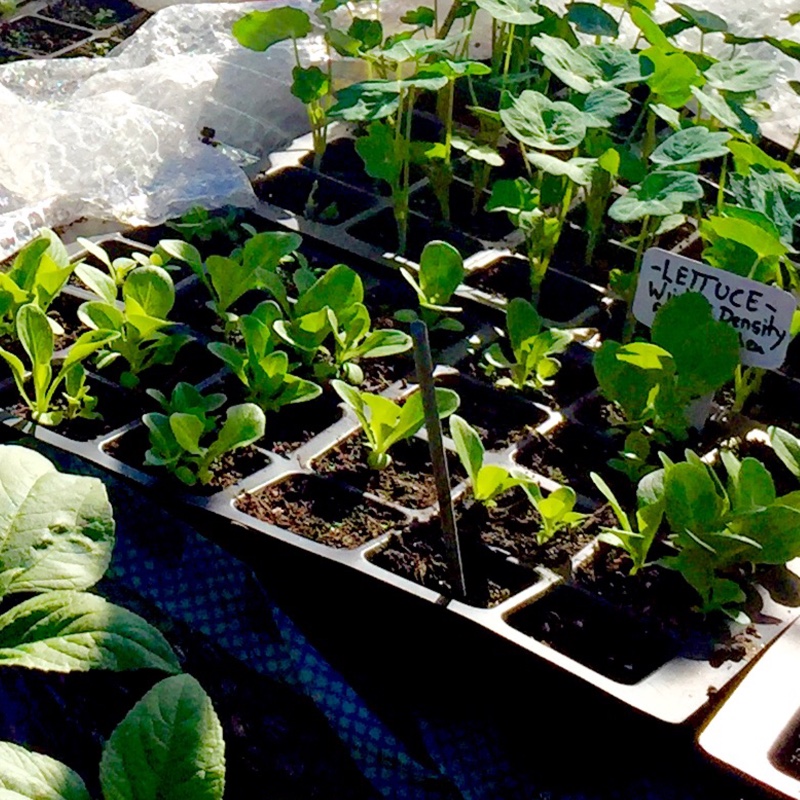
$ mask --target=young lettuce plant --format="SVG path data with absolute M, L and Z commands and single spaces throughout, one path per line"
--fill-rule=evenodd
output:
M 527 478 L 521 481 L 521 486 L 527 497 L 538 513 L 540 520 L 540 527 L 537 533 L 537 544 L 541 545 L 547 542 L 560 532 L 571 530 L 585 519 L 586 515 L 574 510 L 577 500 L 577 495 L 571 487 L 565 486 L 560 486 L 545 496 L 537 483 Z
M 404 309 L 395 313 L 395 320 L 408 323 L 421 319 L 431 331 L 441 330 L 455 332 L 464 331 L 463 323 L 446 315 L 460 312 L 461 308 L 448 305 L 454 293 L 464 279 L 465 273 L 462 256 L 452 245 L 442 241 L 433 241 L 426 244 L 420 258 L 418 281 L 406 267 L 401 267 L 401 273 L 417 294 L 420 308 L 419 313 L 411 309 Z
M 91 418 L 95 416 L 96 399 L 90 396 L 85 382 L 86 374 L 82 364 L 89 356 L 112 343 L 120 334 L 110 331 L 90 331 L 83 334 L 74 342 L 55 371 L 53 366 L 54 348 L 54 335 L 46 314 L 36 304 L 26 304 L 18 310 L 16 320 L 16 335 L 28 358 L 30 365 L 29 371 L 18 356 L 0 347 L 0 358 L 4 359 L 10 368 L 21 399 L 30 410 L 33 421 L 48 426 L 55 426 L 65 419 L 80 417 Z M 66 409 L 56 409 L 56 393 L 63 383 L 65 391 Z M 32 385 L 32 395 L 26 387 L 28 378 Z
M 495 464 L 484 464 L 485 449 L 477 432 L 463 418 L 456 414 L 452 414 L 449 421 L 450 431 L 458 456 L 470 481 L 474 499 L 487 508 L 495 507 L 498 497 L 521 483 L 506 467 Z
M 75 269 L 75 274 L 88 289 L 101 297 L 115 296 L 122 287 L 129 273 L 138 267 L 145 266 L 167 267 L 170 256 L 159 246 L 151 253 L 133 252 L 130 257 L 119 257 L 113 260 L 102 246 L 84 238 L 78 238 L 78 242 L 93 256 L 106 267 L 107 274 L 97 268 L 85 263 L 78 264 Z M 113 288 L 109 282 L 109 278 L 113 283 Z
M 357 362 L 366 359 L 385 357 L 407 351 L 412 347 L 411 337 L 402 331 L 387 329 L 372 330 L 369 312 L 363 303 L 364 293 L 363 282 L 356 272 L 344 265 L 336 265 L 299 295 L 296 303 L 290 305 L 284 295 L 276 298 L 285 316 L 273 323 L 273 331 L 294 349 L 307 365 L 317 362 L 314 366 L 315 376 L 322 381 L 338 375 L 355 384 L 363 382 L 363 370 Z M 329 337 L 334 341 L 331 347 L 327 344 Z
M 738 335 L 732 325 L 714 320 L 709 302 L 699 293 L 688 293 L 671 298 L 656 314 L 651 331 L 651 342 L 637 341 L 626 345 L 607 339 L 594 356 L 593 367 L 602 395 L 620 409 L 629 428 L 640 429 L 647 425 L 676 439 L 685 439 L 690 422 L 686 412 L 691 403 L 719 389 L 732 378 L 739 361 L 740 344 Z
M 0 336 L 13 335 L 18 311 L 23 305 L 34 303 L 46 313 L 51 303 L 59 294 L 75 268 L 71 263 L 65 248 L 58 236 L 52 230 L 44 229 L 37 238 L 25 245 L 15 257 L 8 271 L 0 271 Z M 49 323 L 56 333 L 64 333 L 59 324 L 48 317 Z
M 237 315 L 231 311 L 232 306 L 248 291 L 260 289 L 276 292 L 281 296 L 286 293 L 281 279 L 277 274 L 277 269 L 283 260 L 295 254 L 301 243 L 301 237 L 295 233 L 267 231 L 252 235 L 228 257 L 216 255 L 209 256 L 204 263 L 198 250 L 193 246 L 180 240 L 163 240 L 159 246 L 171 256 L 186 263 L 206 288 L 211 298 L 206 305 L 222 320 L 226 333 L 234 328 L 237 320 Z
M 247 403 L 229 407 L 225 420 L 218 430 L 218 420 L 208 416 L 206 405 L 194 403 L 183 409 L 166 413 L 147 413 L 141 419 L 149 430 L 150 446 L 145 455 L 145 464 L 165 468 L 186 485 L 193 486 L 198 482 L 207 484 L 213 479 L 213 464 L 216 459 L 236 449 L 247 446 L 263 437 L 265 429 L 265 413 L 255 404 Z M 216 398 L 211 405 L 216 407 Z
M 174 323 L 166 319 L 175 302 L 175 288 L 169 273 L 157 266 L 144 266 L 131 271 L 127 276 L 121 288 L 123 307 L 119 308 L 116 301 L 117 291 L 110 279 L 102 289 L 105 293 L 102 300 L 85 302 L 79 307 L 78 314 L 80 320 L 93 331 L 117 334 L 108 339 L 108 346 L 99 353 L 98 368 L 104 368 L 121 357 L 128 367 L 121 374 L 120 383 L 129 389 L 139 385 L 141 372 L 155 365 L 171 365 L 179 350 L 194 337 L 188 334 L 167 331 Z
M 560 363 L 554 356 L 565 351 L 573 339 L 571 332 L 552 328 L 543 330 L 541 317 L 532 304 L 521 298 L 515 298 L 508 303 L 506 318 L 509 345 L 513 356 L 513 361 L 508 358 L 498 342 L 486 349 L 485 357 L 489 366 L 487 375 L 499 370 L 508 370 L 510 374 L 497 380 L 498 386 L 512 386 L 521 391 L 527 388 L 538 390 L 553 383 L 552 379 L 561 367 Z
M 284 406 L 309 401 L 320 396 L 322 389 L 318 384 L 291 374 L 287 352 L 275 349 L 274 323 L 281 318 L 281 310 L 274 301 L 265 301 L 258 305 L 251 314 L 241 316 L 238 321 L 238 327 L 244 346 L 244 351 L 229 344 L 216 342 L 208 345 L 209 351 L 222 360 L 231 371 L 247 388 L 247 399 L 255 403 L 265 412 L 278 411 Z
M 407 399 L 402 405 L 379 395 L 360 391 L 339 380 L 332 380 L 331 385 L 344 402 L 352 409 L 361 425 L 369 452 L 367 462 L 370 468 L 378 470 L 386 468 L 393 462 L 388 450 L 394 445 L 415 435 L 426 424 L 421 393 L 417 392 Z M 442 388 L 435 389 L 437 407 L 440 419 L 448 417 L 459 407 L 459 397 L 453 390 Z

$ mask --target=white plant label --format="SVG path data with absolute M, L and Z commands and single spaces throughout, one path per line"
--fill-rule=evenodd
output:
M 790 339 L 791 322 L 797 303 L 793 295 L 776 287 L 767 285 L 658 248 L 651 248 L 644 255 L 633 305 L 633 314 L 640 323 L 650 326 L 659 307 L 674 296 L 692 291 L 701 293 L 711 304 L 716 319 L 728 322 L 738 331 L 742 345 L 741 358 L 743 365 L 774 369 L 783 364 Z

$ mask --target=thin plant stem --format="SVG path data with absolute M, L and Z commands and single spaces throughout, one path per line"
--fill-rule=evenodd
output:
M 635 326 L 635 320 L 633 314 L 633 302 L 635 297 L 638 280 L 638 277 L 646 247 L 651 237 L 650 230 L 651 216 L 645 216 L 643 220 L 639 244 L 637 248 L 632 275 L 632 280 L 628 298 L 627 297 L 628 304 L 623 331 L 622 340 L 623 344 L 629 344 L 632 338 Z
M 723 158 L 721 167 L 716 204 L 717 213 L 721 215 L 724 204 L 725 186 L 727 180 L 728 162 L 728 157 L 727 153 Z

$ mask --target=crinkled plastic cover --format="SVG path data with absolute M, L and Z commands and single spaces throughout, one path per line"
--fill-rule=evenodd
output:
M 251 8 L 265 7 L 263 2 L 173 6 L 160 11 L 108 58 L 19 61 L 0 68 L 0 259 L 19 248 L 40 226 L 65 224 L 81 218 L 114 219 L 127 224 L 156 224 L 200 204 L 211 209 L 228 203 L 246 207 L 254 200 L 249 181 L 236 160 L 199 140 L 202 127 L 214 128 L 218 140 L 259 158 L 307 130 L 305 110 L 290 94 L 287 78 L 292 67 L 291 41 L 279 44 L 262 54 L 242 48 L 229 32 L 234 21 Z

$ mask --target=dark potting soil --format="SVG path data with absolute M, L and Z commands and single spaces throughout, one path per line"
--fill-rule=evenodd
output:
M 352 549 L 380 536 L 403 522 L 404 515 L 365 499 L 359 493 L 334 480 L 306 475 L 295 475 L 240 497 L 236 501 L 236 507 L 244 513 L 297 534 L 334 548 Z
M 0 64 L 7 63 L 24 59 L 25 57 L 23 54 L 15 52 L 4 47 L 0 46 Z
M 629 481 L 608 466 L 608 460 L 618 456 L 618 446 L 610 438 L 598 436 L 585 426 L 569 422 L 565 422 L 546 435 L 535 434 L 513 455 L 516 461 L 537 473 L 569 487 L 584 496 L 598 500 L 603 499 L 590 477 L 590 472 L 596 472 L 609 484 L 614 492 L 630 490 Z M 621 493 L 620 497 L 624 500 L 625 495 Z
M 290 167 L 261 177 L 254 182 L 254 191 L 260 199 L 303 216 L 312 221 L 333 225 L 338 225 L 365 211 L 375 203 L 374 198 L 367 194 L 301 167 Z
M 392 463 L 386 469 L 374 470 L 367 466 L 368 449 L 362 441 L 361 434 L 357 433 L 337 447 L 312 462 L 312 468 L 319 473 L 333 476 L 361 491 L 369 492 L 383 500 L 414 509 L 426 508 L 436 502 L 436 491 L 427 443 L 417 438 L 400 442 L 391 448 Z M 448 452 L 448 465 L 453 488 L 463 477 L 463 472 L 455 456 Z
M 408 219 L 407 247 L 402 255 L 413 261 L 418 261 L 426 244 L 434 239 L 443 240 L 456 247 L 464 258 L 475 254 L 483 249 L 483 245 L 477 240 L 464 235 L 441 223 L 434 223 L 414 213 L 410 213 Z M 387 208 L 353 225 L 347 231 L 353 236 L 386 252 L 398 253 L 398 241 L 397 228 L 392 209 Z
M 693 610 L 698 598 L 679 573 L 653 566 L 644 568 L 634 576 L 629 576 L 630 558 L 622 551 L 600 543 L 594 556 L 579 566 L 573 584 L 558 588 L 541 600 L 514 613 L 507 620 L 511 626 L 528 634 L 615 681 L 634 685 L 678 654 L 711 661 L 717 666 L 727 660 L 739 661 L 746 655 L 748 639 L 752 643 L 753 629 L 731 641 L 727 627 L 720 618 L 704 617 Z
M 99 30 L 115 25 L 139 14 L 142 10 L 124 0 L 62 0 L 44 9 L 40 12 L 43 16 L 77 25 Z
M 486 212 L 481 202 L 476 213 L 472 214 L 473 198 L 473 191 L 471 187 L 457 180 L 450 186 L 449 197 L 450 222 L 444 220 L 440 204 L 432 188 L 427 184 L 411 194 L 409 204 L 412 211 L 428 219 L 440 221 L 464 233 L 488 242 L 499 242 L 516 230 L 506 214 Z
M 214 461 L 211 468 L 213 475 L 208 485 L 196 484 L 190 487 L 175 478 L 165 469 L 145 465 L 145 453 L 149 446 L 149 432 L 143 425 L 139 425 L 128 432 L 104 444 L 102 450 L 114 458 L 136 469 L 160 478 L 174 489 L 201 495 L 208 495 L 229 487 L 269 465 L 271 461 L 266 453 L 254 445 L 250 445 L 225 454 Z
M 104 435 L 138 418 L 143 411 L 136 395 L 125 395 L 90 375 L 87 380 L 90 388 L 90 396 L 97 398 L 98 402 L 95 412 L 101 416 L 96 419 L 77 418 L 70 420 L 65 420 L 52 430 L 59 434 L 80 442 L 86 442 Z M 10 413 L 21 420 L 32 422 L 31 410 L 24 404 L 16 400 L 16 391 L 12 389 L 0 396 L 0 404 L 4 405 Z M 59 391 L 52 410 L 66 410 L 66 404 Z
M 542 316 L 552 322 L 564 324 L 596 305 L 601 300 L 601 294 L 589 284 L 551 268 L 547 272 L 541 285 L 537 309 Z M 508 257 L 499 260 L 486 267 L 471 272 L 465 280 L 466 284 L 487 293 L 509 299 L 519 297 L 531 300 L 530 268 L 527 260 Z
M 369 560 L 378 566 L 450 598 L 457 596 L 448 577 L 448 569 L 441 529 L 437 519 L 424 523 L 412 523 L 400 533 L 394 533 L 384 547 L 369 556 Z M 462 554 L 468 587 L 472 587 L 474 595 L 467 600 L 470 604 L 482 607 L 493 607 L 535 583 L 540 579 L 536 572 L 509 561 L 489 548 L 473 542 L 471 546 L 462 550 Z
M 283 455 L 294 451 L 341 418 L 340 397 L 329 391 L 324 391 L 320 397 L 307 402 L 284 406 L 279 412 L 267 415 L 265 437 L 258 443 L 261 447 Z
M 254 786 L 269 786 L 270 796 L 284 798 L 336 798 L 340 800 L 370 800 L 375 794 L 351 760 L 347 751 L 312 702 L 284 684 L 258 673 L 182 622 L 174 620 L 127 589 L 107 580 L 98 587 L 102 596 L 142 616 L 162 632 L 181 659 L 182 670 L 196 678 L 210 696 L 222 726 L 225 743 L 226 788 L 224 797 L 233 800 L 251 795 Z M 84 779 L 92 797 L 102 796 L 97 773 L 104 744 L 135 703 L 164 675 L 151 670 L 75 672 L 68 674 L 13 668 L 0 674 L 0 702 L 5 710 L 0 725 L 1 738 L 23 743 L 34 751 L 44 753 L 67 764 Z
M 528 435 L 548 417 L 545 411 L 520 397 L 496 388 L 489 384 L 458 375 L 447 374 L 437 378 L 437 385 L 453 389 L 459 394 L 460 403 L 457 413 L 476 429 L 486 450 L 499 450 L 507 447 Z M 445 420 L 444 427 L 448 427 Z
M 601 238 L 595 249 L 591 263 L 586 262 L 586 235 L 577 226 L 565 226 L 560 238 L 551 262 L 556 269 L 601 287 L 607 286 L 611 269 L 619 269 L 626 273 L 632 270 L 636 254 L 632 249 Z M 525 253 L 524 247 L 520 247 L 520 253 Z
M 0 43 L 14 49 L 30 55 L 49 55 L 82 41 L 88 37 L 86 32 L 32 16 L 27 16 L 10 23 L 0 23 Z

